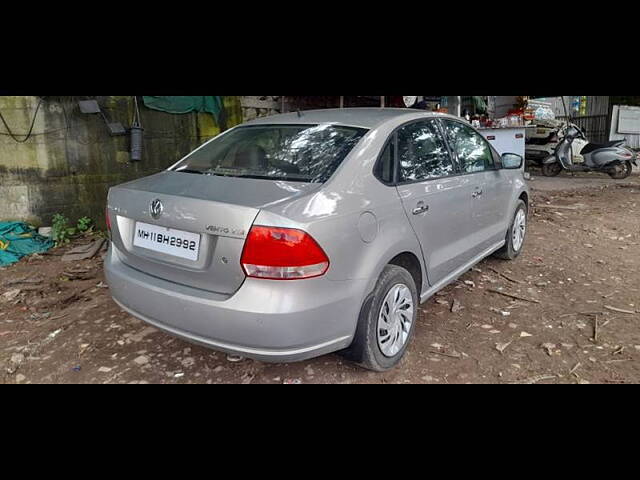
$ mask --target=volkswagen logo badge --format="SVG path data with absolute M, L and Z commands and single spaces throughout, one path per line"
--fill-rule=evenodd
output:
M 158 199 L 156 199 L 151 202 L 150 209 L 150 213 L 152 217 L 152 218 L 157 219 L 162 215 L 163 210 L 163 206 L 162 202 Z

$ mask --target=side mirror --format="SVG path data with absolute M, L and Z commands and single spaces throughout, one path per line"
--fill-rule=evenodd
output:
M 522 168 L 523 162 L 523 157 L 517 154 L 511 153 L 505 153 L 501 155 L 502 167 L 505 169 L 518 169 Z

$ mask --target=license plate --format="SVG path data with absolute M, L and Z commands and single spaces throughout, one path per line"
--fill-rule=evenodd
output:
M 194 261 L 198 259 L 200 243 L 200 235 L 194 233 L 138 222 L 137 221 L 134 236 L 134 245 L 146 249 Z

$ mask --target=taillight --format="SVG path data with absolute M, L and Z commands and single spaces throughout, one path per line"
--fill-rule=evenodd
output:
M 247 237 L 241 259 L 242 266 L 247 276 L 267 279 L 282 280 L 304 279 L 323 275 L 329 267 L 329 260 L 326 254 L 313 238 L 304 231 L 296 229 L 259 226 L 253 226 Z
M 105 214 L 107 230 L 109 233 L 111 230 L 111 223 L 109 215 L 109 211 L 108 206 L 105 210 Z

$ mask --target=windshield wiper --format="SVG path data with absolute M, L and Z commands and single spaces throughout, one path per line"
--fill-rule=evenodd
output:
M 199 174 L 203 175 L 205 173 L 202 171 L 190 169 L 182 169 L 180 170 L 172 170 L 175 172 L 180 173 Z
M 280 176 L 256 174 L 245 174 L 239 173 L 235 174 L 223 172 L 217 172 L 209 170 L 199 171 L 201 170 L 187 169 L 183 169 L 179 170 L 172 170 L 178 173 L 197 174 L 211 176 L 233 177 L 240 178 L 275 180 L 295 182 L 302 182 L 309 183 L 315 181 L 310 177 Z
M 180 173 L 197 174 L 209 176 L 236 176 L 223 173 L 216 173 L 209 170 L 199 171 L 201 170 L 187 169 L 183 169 L 181 170 L 172 170 L 175 172 Z
M 225 174 L 224 176 L 243 178 L 258 179 L 275 180 L 296 182 L 310 182 L 313 180 L 307 177 L 299 178 L 287 176 L 262 175 L 258 174 L 236 174 L 232 175 L 230 174 Z

